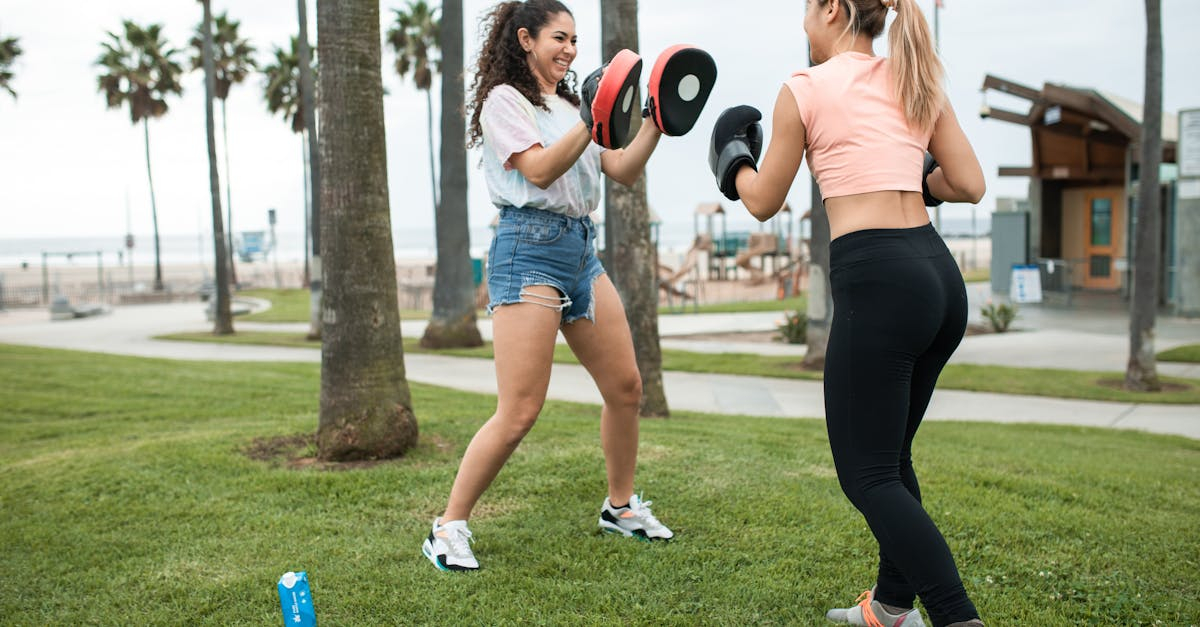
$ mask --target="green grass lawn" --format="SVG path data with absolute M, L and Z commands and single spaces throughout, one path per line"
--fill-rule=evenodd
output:
M 659 307 L 658 311 L 660 315 L 669 315 L 699 313 L 730 313 L 792 311 L 806 311 L 806 298 L 801 295 L 779 300 L 752 301 L 721 303 L 702 304 L 697 307 L 687 305 L 675 308 L 663 306 Z
M 239 294 L 272 301 L 272 307 L 268 310 L 239 317 L 238 320 L 258 322 L 308 322 L 310 318 L 310 294 L 309 290 L 293 289 L 253 289 L 239 292 Z M 665 307 L 659 307 L 659 314 L 686 313 L 718 313 L 805 310 L 806 305 L 804 296 L 796 296 L 788 299 L 731 303 L 705 304 L 696 309 L 689 306 L 680 311 Z M 430 317 L 430 311 L 401 309 L 401 318 L 405 320 L 424 320 Z M 479 311 L 480 318 L 487 315 L 484 311 Z
M 1179 362 L 1200 363 L 1200 344 L 1190 344 L 1181 346 L 1161 352 L 1157 355 L 1157 359 L 1161 361 L 1172 362 Z
M 964 281 L 968 283 L 975 282 L 985 282 L 990 280 L 990 268 L 978 268 L 976 269 L 970 270 L 963 272 Z
M 1200 382 L 1191 379 L 1160 377 L 1161 381 L 1174 387 L 1161 392 L 1151 393 L 1130 392 L 1120 387 L 1125 374 L 1118 372 L 1095 372 L 1058 369 L 1043 369 L 982 365 L 952 364 L 946 367 L 938 381 L 938 388 L 1074 399 L 1169 404 L 1200 404 Z M 806 379 L 821 379 L 821 373 L 804 369 L 799 357 L 732 353 L 715 354 L 663 349 L 663 369 L 676 371 Z M 209 333 L 180 333 L 161 336 L 157 339 L 319 348 L 320 344 L 293 333 L 250 331 L 228 336 L 215 336 Z M 405 351 L 491 359 L 493 355 L 490 342 L 478 348 L 429 350 L 419 347 L 418 338 L 405 338 Z M 555 346 L 555 363 L 578 363 L 568 347 L 560 344 Z
M 310 305 L 311 291 L 304 289 L 280 289 L 260 288 L 240 291 L 238 295 L 263 299 L 271 301 L 272 305 L 270 309 L 263 311 L 239 316 L 237 320 L 256 322 L 310 322 Z M 422 310 L 406 310 L 401 310 L 402 319 L 422 320 L 429 318 L 429 312 Z
M 310 435 L 316 430 L 319 375 L 316 364 L 195 363 L 0 346 L 0 484 L 1 622 L 7 624 L 179 624 L 186 616 L 213 625 L 278 624 L 281 615 L 274 583 L 287 570 L 307 570 L 320 624 L 820 625 L 827 606 L 847 603 L 874 579 L 874 546 L 863 520 L 840 493 L 820 421 L 681 414 L 643 422 L 638 487 L 678 535 L 670 544 L 647 544 L 597 533 L 596 518 L 605 487 L 596 407 L 549 401 L 539 422 L 481 502 L 471 522 L 483 570 L 465 576 L 438 572 L 418 552 L 431 520 L 442 509 L 462 451 L 478 426 L 493 411 L 495 398 L 420 385 L 412 386 L 421 442 L 405 459 L 335 471 L 289 464 L 285 456 L 256 460 L 246 454 L 264 439 Z M 1195 624 L 1200 620 L 1200 442 L 1175 437 L 1072 427 L 937 422 L 925 425 L 914 449 L 926 505 L 954 550 L 966 587 L 987 621 L 992 625 Z M 312 451 L 298 438 L 296 452 Z

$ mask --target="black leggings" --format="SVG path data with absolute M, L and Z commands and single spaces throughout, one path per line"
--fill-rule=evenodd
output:
M 830 244 L 830 278 L 834 307 L 826 357 L 824 384 L 828 434 L 841 489 L 863 515 L 881 547 L 875 599 L 890 606 L 911 607 L 918 594 L 936 626 L 977 618 L 976 610 L 967 596 L 950 551 L 942 535 L 923 508 L 917 478 L 912 466 L 911 445 L 942 369 L 960 342 L 966 328 L 967 302 L 963 279 L 949 250 L 931 225 L 905 229 L 870 229 L 842 235 Z

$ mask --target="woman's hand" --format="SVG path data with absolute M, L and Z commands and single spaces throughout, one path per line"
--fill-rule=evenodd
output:
M 601 154 L 602 171 L 612 179 L 626 186 L 633 186 L 644 171 L 645 166 L 663 133 L 655 125 L 647 120 L 643 120 L 638 132 L 628 147 L 623 149 L 607 150 Z

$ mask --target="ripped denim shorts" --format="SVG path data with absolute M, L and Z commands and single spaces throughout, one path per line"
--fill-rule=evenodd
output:
M 538 304 L 561 312 L 563 325 L 583 318 L 595 321 L 593 284 L 605 271 L 595 253 L 596 229 L 589 217 L 575 218 L 539 209 L 506 207 L 500 210 L 499 222 L 489 250 L 487 270 L 487 280 L 489 295 L 488 314 L 503 305 L 521 302 Z M 529 292 L 527 288 L 540 285 L 551 286 L 559 292 L 556 299 Z

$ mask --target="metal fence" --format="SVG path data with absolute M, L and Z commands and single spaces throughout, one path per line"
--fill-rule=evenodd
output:
M 1051 304 L 1071 305 L 1077 283 L 1082 284 L 1083 260 L 1077 259 L 1047 258 L 1039 258 L 1035 261 L 1039 269 L 1039 276 L 1043 298 L 1043 302 Z
M 163 292 L 148 290 L 143 282 L 111 282 L 103 284 L 93 283 L 47 286 L 27 285 L 9 286 L 0 278 L 0 309 L 14 309 L 48 307 L 56 296 L 65 296 L 71 303 L 112 305 L 191 300 L 200 298 L 203 285 L 193 282 L 165 283 Z

